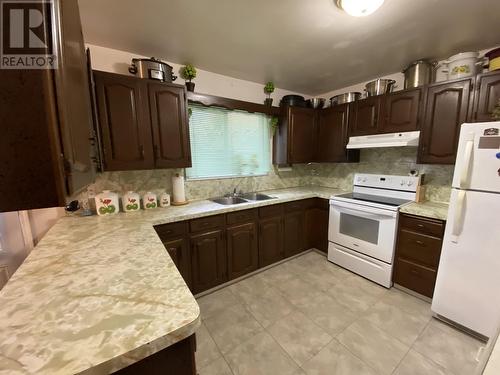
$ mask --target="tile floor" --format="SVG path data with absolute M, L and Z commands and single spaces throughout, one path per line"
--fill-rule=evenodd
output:
M 477 364 L 475 358 L 482 343 L 432 318 L 429 304 L 396 289 L 388 290 L 332 264 L 322 254 L 312 251 L 198 299 L 202 315 L 202 325 L 197 334 L 198 341 L 197 362 L 199 375 L 257 375 L 264 374 L 279 375 L 296 374 L 319 375 L 376 375 L 390 374 L 405 375 L 472 375 Z

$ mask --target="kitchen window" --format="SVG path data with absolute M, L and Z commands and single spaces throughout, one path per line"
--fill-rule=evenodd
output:
M 192 159 L 192 167 L 186 169 L 186 179 L 203 179 L 265 175 L 269 173 L 271 165 L 270 154 L 270 141 L 269 118 L 264 114 L 225 109 L 216 107 L 207 107 L 200 105 L 190 105 L 191 114 L 189 122 Z

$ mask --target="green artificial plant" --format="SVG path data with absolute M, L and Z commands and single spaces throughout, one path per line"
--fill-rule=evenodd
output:
M 270 98 L 270 95 L 274 92 L 275 88 L 274 83 L 271 81 L 268 81 L 264 87 L 264 91 Z
M 195 67 L 191 64 L 186 64 L 181 70 L 181 74 L 182 78 L 190 82 L 197 76 L 197 71 Z
M 273 135 L 275 134 L 277 129 L 278 129 L 278 125 L 279 121 L 278 117 L 274 116 L 273 115 L 270 119 L 269 123 L 272 134 Z

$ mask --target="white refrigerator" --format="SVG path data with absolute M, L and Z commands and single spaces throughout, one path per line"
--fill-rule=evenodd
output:
M 497 330 L 500 317 L 500 122 L 462 124 L 453 180 L 448 216 L 432 305 L 432 310 L 438 315 L 489 338 L 493 336 Z

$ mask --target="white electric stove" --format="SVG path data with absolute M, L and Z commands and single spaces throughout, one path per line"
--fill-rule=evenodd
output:
M 352 193 L 334 196 L 330 200 L 329 237 L 328 260 L 388 288 L 392 285 L 391 281 L 399 208 L 415 200 L 417 189 L 420 183 L 420 177 L 366 174 L 355 174 Z

